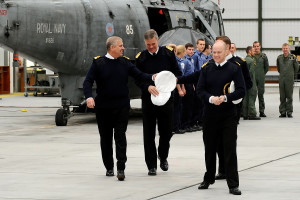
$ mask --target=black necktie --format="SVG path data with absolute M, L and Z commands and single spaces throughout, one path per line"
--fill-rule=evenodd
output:
M 156 56 L 156 53 L 153 53 L 152 56 Z

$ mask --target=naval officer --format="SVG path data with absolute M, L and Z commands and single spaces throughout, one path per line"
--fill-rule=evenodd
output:
M 87 107 L 95 109 L 96 116 L 100 138 L 100 143 L 103 163 L 106 169 L 106 176 L 114 176 L 114 165 L 112 141 L 114 135 L 116 148 L 117 168 L 117 176 L 118 180 L 123 181 L 125 178 L 125 164 L 127 160 L 126 151 L 127 145 L 126 136 L 125 134 L 127 129 L 129 108 L 130 106 L 128 85 L 128 74 L 139 81 L 146 80 L 151 80 L 151 75 L 148 75 L 141 72 L 126 58 L 122 57 L 124 49 L 123 43 L 120 37 L 113 36 L 108 38 L 106 42 L 107 54 L 101 57 L 95 57 L 83 83 L 83 88 L 85 96 L 87 99 Z M 94 101 L 92 93 L 92 87 L 94 82 L 96 82 L 97 87 L 96 91 L 97 95 Z
M 143 133 L 144 145 L 145 159 L 148 170 L 148 176 L 155 176 L 157 173 L 157 158 L 160 158 L 160 167 L 163 171 L 167 171 L 169 167 L 167 159 L 169 154 L 170 142 L 172 135 L 174 109 L 173 98 L 173 94 L 171 97 L 164 105 L 160 106 L 154 105 L 151 100 L 151 95 L 158 96 L 158 91 L 154 85 L 153 81 L 149 81 L 144 83 L 138 82 L 137 83 L 141 89 L 142 93 L 141 100 L 142 98 L 143 126 Z M 147 49 L 136 55 L 136 66 L 143 72 L 153 74 L 163 71 L 170 71 L 176 76 L 180 76 L 182 73 L 179 67 L 172 47 L 164 46 L 158 46 L 158 35 L 156 31 L 152 29 L 145 32 L 144 37 L 145 44 Z M 156 122 L 158 126 L 159 140 L 158 150 L 156 148 L 155 139 L 156 131 Z
M 197 189 L 208 189 L 209 185 L 215 183 L 216 161 L 216 154 L 220 137 L 222 142 L 224 147 L 225 174 L 230 193 L 236 195 L 241 195 L 241 191 L 239 189 L 239 181 L 237 163 L 236 145 L 237 139 L 237 123 L 236 119 L 237 111 L 236 106 L 231 102 L 244 97 L 245 93 L 245 84 L 242 73 L 241 67 L 235 64 L 226 61 L 226 44 L 222 41 L 216 41 L 213 47 L 213 62 L 208 62 L 205 66 L 203 64 L 197 88 L 197 94 L 203 99 L 204 103 L 203 138 L 205 149 L 205 157 L 206 171 L 203 181 Z M 235 84 L 235 92 L 228 94 L 224 93 L 226 85 L 230 84 L 233 80 Z

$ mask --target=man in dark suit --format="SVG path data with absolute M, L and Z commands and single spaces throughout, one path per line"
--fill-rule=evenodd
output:
M 158 91 L 154 85 L 153 81 L 143 82 L 137 82 L 142 92 L 142 96 L 143 128 L 145 159 L 148 169 L 148 175 L 152 176 L 158 174 L 156 173 L 157 167 L 157 153 L 160 160 L 160 166 L 163 171 L 168 171 L 168 163 L 167 159 L 169 154 L 170 140 L 172 136 L 173 116 L 174 109 L 173 94 L 164 106 L 155 106 L 151 101 L 151 94 L 158 96 Z M 155 30 L 152 29 L 145 32 L 144 37 L 145 44 L 147 49 L 137 54 L 136 59 L 136 67 L 143 72 L 153 74 L 166 70 L 171 72 L 176 76 L 180 76 L 182 73 L 177 63 L 173 48 L 166 46 L 158 46 L 158 36 Z M 156 133 L 156 122 L 157 124 L 160 137 L 158 148 L 156 151 L 155 137 Z
M 126 57 L 122 57 L 124 49 L 123 42 L 120 37 L 113 36 L 107 39 L 106 46 L 107 50 L 107 54 L 101 57 L 99 56 L 94 58 L 93 62 L 86 76 L 83 86 L 84 93 L 87 100 L 87 107 L 95 109 L 96 116 L 100 137 L 100 143 L 102 155 L 102 159 L 106 169 L 106 176 L 114 176 L 114 166 L 112 142 L 113 136 L 114 136 L 116 147 L 117 169 L 117 176 L 118 180 L 123 181 L 125 178 L 125 164 L 127 160 L 126 151 L 127 146 L 126 133 L 128 122 L 128 115 L 130 106 L 128 85 L 128 75 L 133 76 L 136 80 L 141 81 L 144 79 L 149 81 L 152 80 L 151 75 L 145 74 L 139 71 Z M 96 96 L 95 100 L 93 99 L 92 88 L 94 81 L 97 85 Z
M 213 47 L 213 61 L 203 65 L 197 87 L 197 94 L 202 98 L 204 102 L 203 139 L 205 147 L 205 155 L 206 171 L 203 181 L 197 189 L 208 189 L 209 185 L 215 183 L 216 161 L 216 154 L 220 138 L 224 148 L 225 172 L 230 194 L 241 195 L 241 191 L 239 189 L 239 181 L 237 165 L 236 145 L 237 137 L 237 123 L 236 119 L 237 111 L 236 107 L 232 102 L 244 97 L 245 93 L 245 83 L 243 77 L 241 68 L 237 65 L 226 61 L 226 44 L 222 41 L 216 41 Z M 232 82 L 233 80 L 235 84 L 235 91 L 232 93 L 226 93 L 224 88 Z

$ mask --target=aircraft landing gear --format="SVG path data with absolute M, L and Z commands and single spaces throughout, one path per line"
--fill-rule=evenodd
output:
M 69 110 L 66 110 L 62 108 L 61 108 L 57 110 L 55 117 L 55 121 L 57 126 L 66 126 L 68 121 L 68 116 L 70 112 Z
M 66 126 L 69 118 L 70 118 L 74 115 L 70 110 L 70 105 L 71 105 L 70 101 L 66 99 L 62 99 L 62 104 L 63 108 L 58 109 L 55 116 L 55 122 L 57 126 Z
M 86 112 L 86 103 L 85 99 L 79 106 L 71 106 L 71 104 L 70 100 L 63 98 L 62 101 L 62 106 L 63 108 L 58 109 L 55 116 L 55 122 L 57 126 L 66 126 L 68 122 L 68 118 L 69 119 L 74 116 L 74 113 L 77 112 Z M 73 108 L 72 112 L 71 110 L 70 112 L 70 108 Z

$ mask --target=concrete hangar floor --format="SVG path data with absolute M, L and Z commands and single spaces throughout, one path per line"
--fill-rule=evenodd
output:
M 68 127 L 56 127 L 54 120 L 55 113 L 60 104 L 60 97 L 47 97 L 1 96 L 0 105 L 0 150 L 0 199 L 51 199 L 55 200 L 68 199 L 98 199 L 118 199 L 139 200 L 143 199 L 174 200 L 215 199 L 222 200 L 234 198 L 239 198 L 245 200 L 269 199 L 276 200 L 292 200 L 299 199 L 300 193 L 300 144 L 299 122 L 300 117 L 299 88 L 295 86 L 294 95 L 294 118 L 278 119 L 279 93 L 278 87 L 267 87 L 265 96 L 267 117 L 259 121 L 245 121 L 241 119 L 238 129 L 238 152 L 240 187 L 243 193 L 241 197 L 234 197 L 228 193 L 226 181 L 218 181 L 207 190 L 201 191 L 197 189 L 205 171 L 204 158 L 204 148 L 202 140 L 202 132 L 187 133 L 182 135 L 174 135 L 171 142 L 169 161 L 169 171 L 165 172 L 158 169 L 158 175 L 154 177 L 148 176 L 144 160 L 142 130 L 142 122 L 140 118 L 130 118 L 127 134 L 128 146 L 128 158 L 125 182 L 119 182 L 116 177 L 106 177 L 100 154 L 99 139 L 98 132 L 93 114 L 75 116 L 69 120 Z M 21 112 L 26 108 L 28 112 Z

